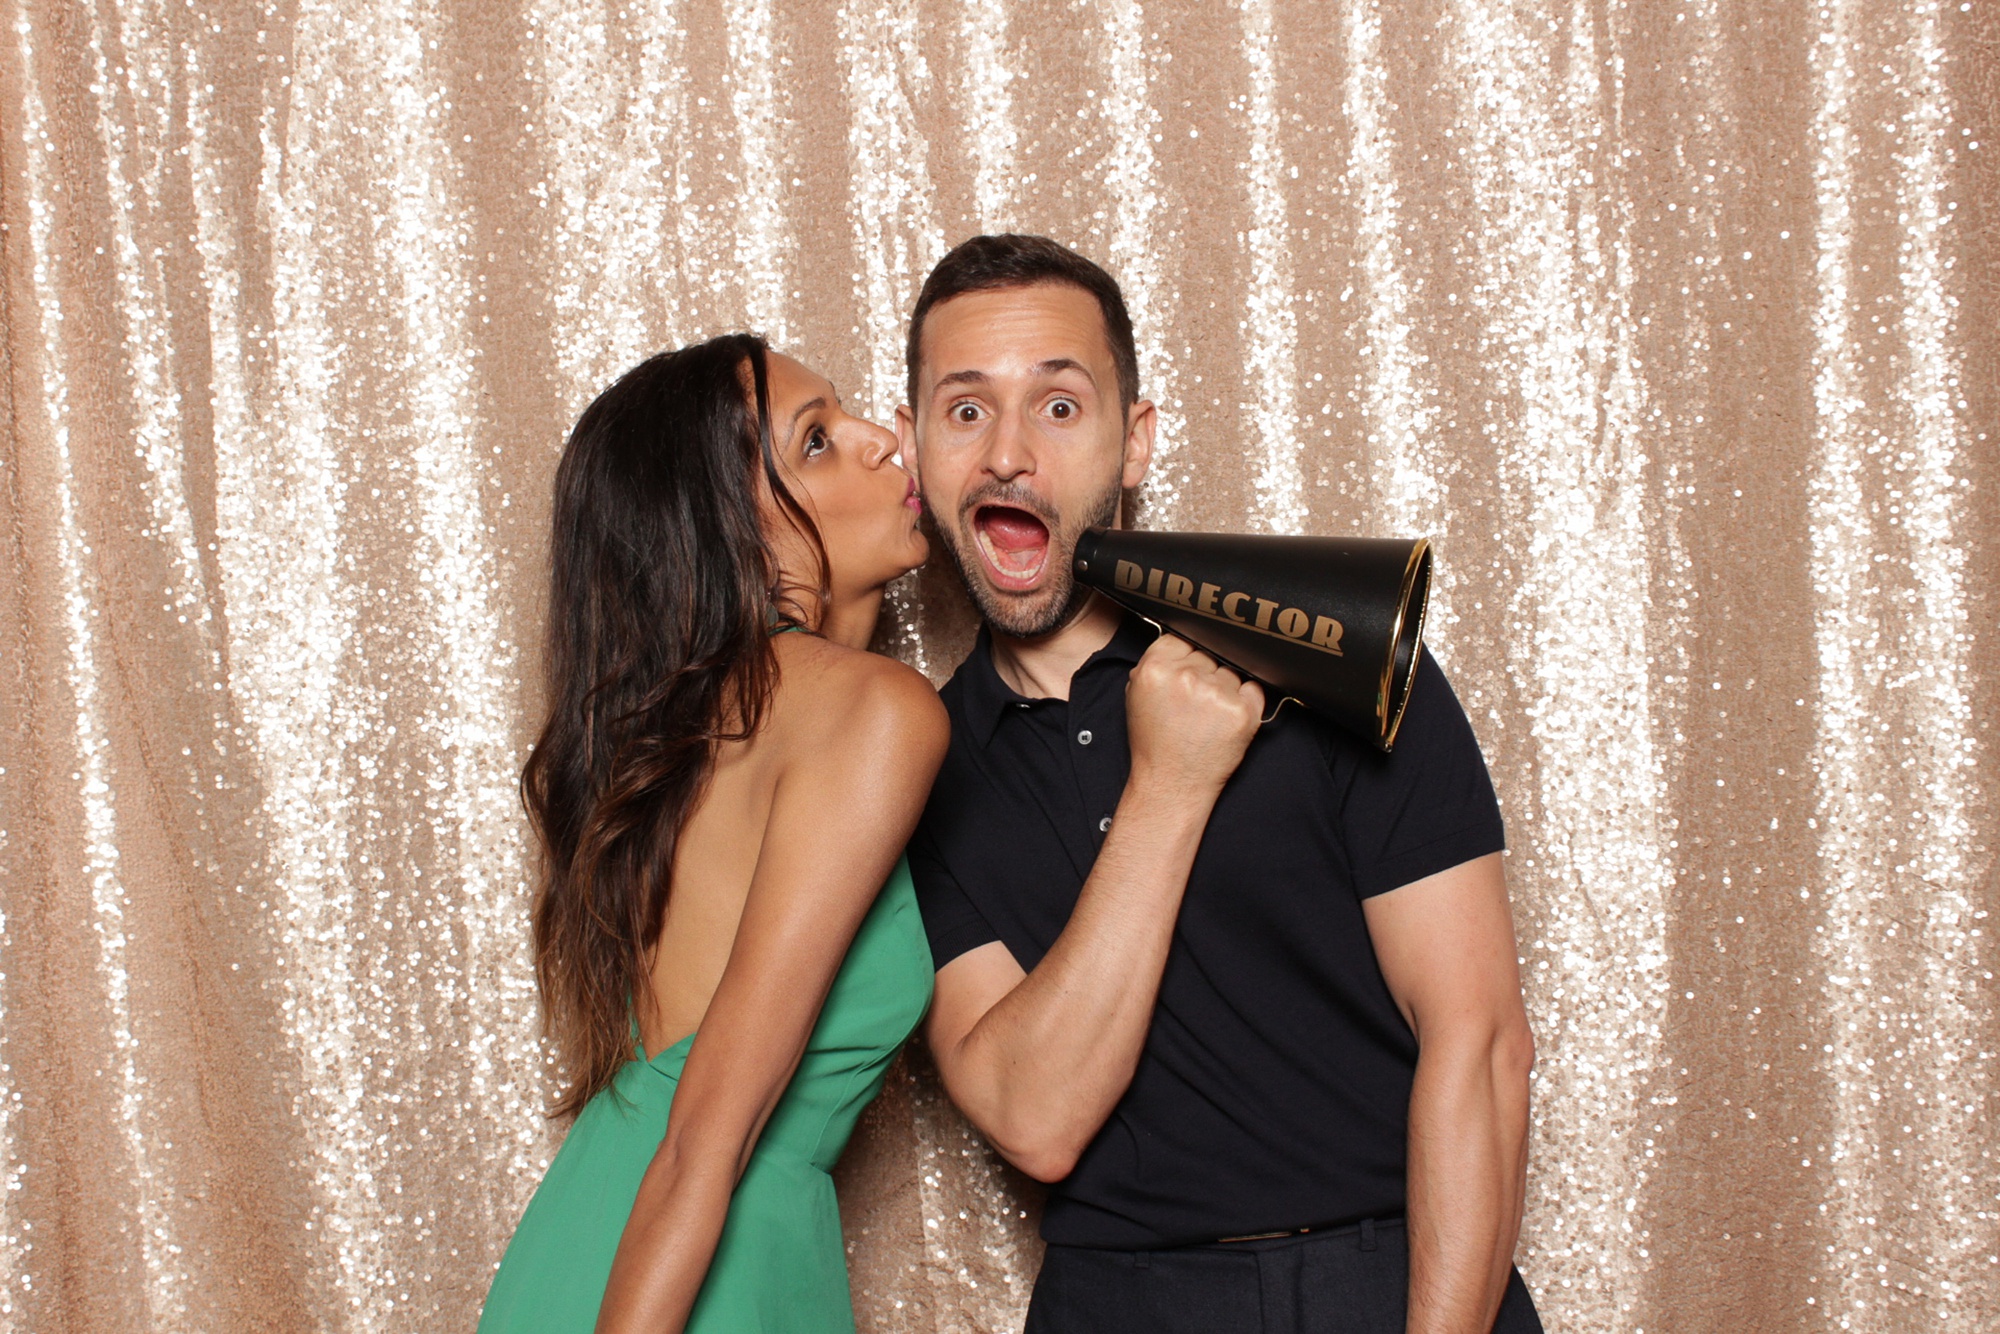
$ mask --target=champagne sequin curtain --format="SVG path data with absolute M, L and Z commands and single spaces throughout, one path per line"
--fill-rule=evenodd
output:
M 2000 1216 L 1993 973 L 1996 492 L 1995 94 L 2000 32 L 1991 6 L 1929 0 L 1339 0 L 836 3 L 832 0 L 5 0 L 0 52 L 0 570 L 0 1325 L 24 1331 L 467 1330 L 513 1222 L 554 1146 L 525 937 L 528 854 L 514 783 L 534 723 L 546 500 L 563 430 L 596 387 L 647 352 L 737 326 L 767 330 L 880 420 L 900 399 L 902 319 L 930 262 L 977 229 L 1041 230 L 1100 257 L 1126 284 L 1165 441 L 1140 516 L 1149 527 L 1431 535 L 1442 560 L 1431 633 L 1484 742 L 1507 813 L 1524 974 L 1540 1044 L 1523 1267 L 1556 1331 L 1987 1330 L 2000 1326 Z M 1038 1258 L 1033 1197 L 954 1117 L 919 1051 L 899 1067 L 841 1172 L 859 1319 L 872 1332 L 1015 1330 Z M 899 589 L 882 645 L 942 680 L 970 641 L 971 617 L 936 568 Z

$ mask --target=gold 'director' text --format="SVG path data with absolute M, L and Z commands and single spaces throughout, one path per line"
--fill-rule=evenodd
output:
M 1224 589 L 1217 584 L 1199 581 L 1155 567 L 1146 567 L 1120 558 L 1115 565 L 1114 580 L 1118 589 L 1220 621 L 1230 622 L 1273 637 L 1295 642 L 1338 656 L 1344 656 L 1340 643 L 1344 627 L 1336 618 L 1316 614 L 1247 592 Z

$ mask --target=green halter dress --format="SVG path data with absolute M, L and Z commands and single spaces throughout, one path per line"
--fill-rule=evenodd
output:
M 834 1189 L 829 1175 L 863 1110 L 880 1090 L 888 1065 L 929 1006 L 933 979 L 931 960 L 907 865 L 899 861 L 858 932 L 830 990 L 799 1067 L 767 1124 L 732 1198 L 721 1239 L 685 1334 L 846 1334 L 855 1328 Z M 518 1226 L 488 1293 L 479 1334 L 588 1334 L 593 1328 L 616 1248 L 646 1168 L 661 1142 L 692 1035 L 648 1060 L 634 1059 L 580 1113 Z

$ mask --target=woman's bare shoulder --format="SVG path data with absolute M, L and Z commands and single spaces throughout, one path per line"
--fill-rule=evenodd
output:
M 857 746 L 877 754 L 885 750 L 903 760 L 922 757 L 940 761 L 949 738 L 949 719 L 935 690 L 921 673 L 897 660 L 803 635 L 792 635 L 780 646 L 780 682 L 773 712 L 773 723 L 793 740 L 808 746 L 834 745 Z

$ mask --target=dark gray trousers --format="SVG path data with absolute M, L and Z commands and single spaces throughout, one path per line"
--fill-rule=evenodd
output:
M 1407 1308 L 1408 1248 L 1401 1219 L 1263 1241 L 1223 1243 L 1139 1253 L 1050 1245 L 1035 1289 L 1023 1334 L 1403 1334 Z M 1520 1274 L 1513 1271 L 1494 1328 L 1495 1334 L 1541 1334 L 1542 1325 Z

